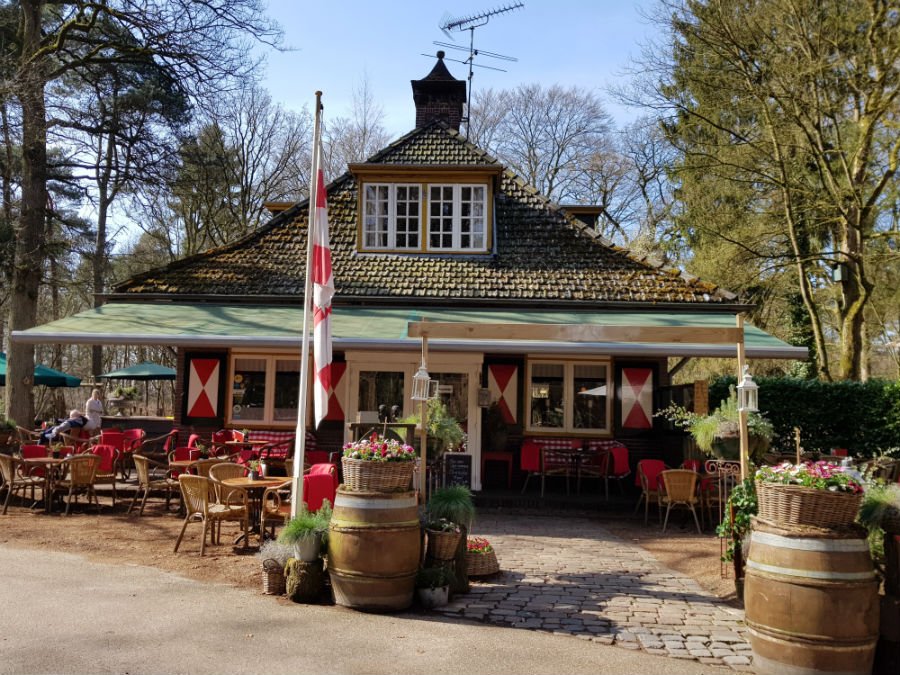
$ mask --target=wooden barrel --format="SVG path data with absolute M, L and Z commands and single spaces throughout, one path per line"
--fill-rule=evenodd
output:
M 328 569 L 336 603 L 348 607 L 373 611 L 393 611 L 407 609 L 412 602 L 415 578 L 421 556 L 421 541 L 416 492 L 390 493 L 350 492 L 342 487 L 336 493 L 328 540 Z
M 833 530 L 806 527 L 786 528 L 760 518 L 754 518 L 745 581 L 745 619 L 748 626 L 756 671 L 761 674 L 810 675 L 820 673 L 871 674 L 879 626 L 878 586 L 864 533 L 855 529 Z

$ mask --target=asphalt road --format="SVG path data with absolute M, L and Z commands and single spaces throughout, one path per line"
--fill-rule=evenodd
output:
M 427 674 L 452 673 L 641 673 L 670 675 L 728 673 L 725 669 L 603 645 L 570 637 L 462 622 L 416 614 L 372 615 L 336 607 L 300 605 L 228 586 L 201 583 L 150 567 L 109 565 L 91 562 L 78 556 L 0 546 L 0 673 L 119 673 L 132 675 L 154 673 L 228 674 L 233 673 L 418 673 Z

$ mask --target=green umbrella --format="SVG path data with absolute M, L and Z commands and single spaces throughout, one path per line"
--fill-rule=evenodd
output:
M 71 375 L 50 368 L 41 364 L 36 364 L 34 372 L 34 384 L 52 387 L 77 387 L 81 384 L 81 379 Z M 7 363 L 6 354 L 0 351 L 0 386 L 5 386 L 6 382 Z
M 132 366 L 100 375 L 99 378 L 108 379 L 115 379 L 138 380 L 144 381 L 149 380 L 176 380 L 176 372 L 174 369 L 150 362 L 143 362 Z

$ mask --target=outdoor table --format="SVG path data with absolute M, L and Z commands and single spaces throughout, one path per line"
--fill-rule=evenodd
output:
M 224 446 L 230 450 L 230 452 L 236 452 L 245 449 L 253 451 L 254 455 L 251 459 L 258 459 L 259 454 L 258 451 L 262 446 L 269 445 L 271 441 L 257 440 L 245 440 L 241 441 L 237 440 L 231 440 L 218 445 Z
M 65 462 L 65 458 L 48 456 L 46 457 L 36 457 L 16 460 L 19 465 L 29 467 L 45 467 L 44 477 L 45 483 L 44 488 L 45 510 L 47 513 L 51 513 L 52 501 L 52 493 L 53 479 L 61 464 Z
M 219 482 L 228 487 L 240 488 L 247 491 L 248 497 L 248 516 L 250 520 L 250 529 L 254 534 L 261 535 L 260 526 L 260 517 L 262 505 L 262 495 L 267 488 L 276 487 L 285 483 L 285 477 L 263 478 L 252 479 L 248 476 L 233 478 L 227 478 Z M 236 545 L 243 537 L 243 533 L 235 541 Z
M 177 470 L 181 472 L 185 472 L 194 467 L 198 460 L 171 460 L 168 464 L 170 470 Z

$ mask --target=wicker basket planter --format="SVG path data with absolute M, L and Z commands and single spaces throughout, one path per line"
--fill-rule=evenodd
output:
M 263 578 L 263 593 L 271 595 L 283 595 L 285 592 L 285 579 L 283 567 L 272 559 L 265 559 L 263 563 L 262 580 Z
M 486 576 L 495 574 L 500 571 L 499 563 L 495 552 L 492 547 L 485 552 L 477 552 L 467 549 L 466 556 L 467 575 L 471 577 Z M 467 540 L 469 545 L 474 541 L 487 542 L 479 537 L 471 537 Z
M 412 479 L 415 463 L 411 461 L 381 462 L 354 459 L 343 457 L 342 461 L 343 475 L 343 485 L 345 490 L 356 492 L 403 492 L 408 490 Z
M 427 529 L 427 555 L 436 560 L 452 560 L 455 556 L 461 536 L 460 532 L 449 532 Z
M 786 485 L 763 482 L 757 482 L 756 487 L 760 517 L 783 525 L 803 525 L 824 528 L 833 528 L 849 526 L 854 522 L 862 500 L 862 495 L 822 490 L 795 485 Z

